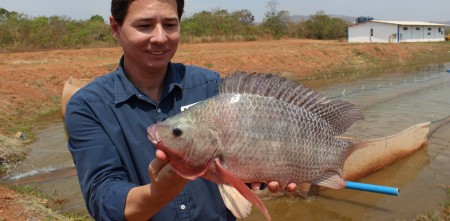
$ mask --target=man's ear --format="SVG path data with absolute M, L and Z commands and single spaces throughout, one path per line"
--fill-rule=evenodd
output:
M 115 19 L 111 16 L 109 16 L 110 24 L 111 31 L 115 39 L 120 42 L 119 38 L 120 34 L 120 26 Z

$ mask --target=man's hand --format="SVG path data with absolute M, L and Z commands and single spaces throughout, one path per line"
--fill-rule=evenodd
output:
M 169 164 L 167 155 L 161 150 L 156 150 L 156 158 L 150 163 L 149 168 L 149 175 L 151 180 L 151 184 L 150 186 L 152 194 L 167 194 L 176 196 L 183 188 L 189 180 L 183 178 L 177 175 L 173 170 L 172 166 Z
M 268 188 L 270 192 L 275 193 L 281 190 L 282 189 L 280 185 L 277 181 L 270 181 L 272 182 L 268 182 L 267 187 Z M 288 192 L 293 192 L 296 190 L 297 186 L 295 183 L 289 183 L 284 189 Z M 251 189 L 254 190 L 260 190 L 261 188 L 262 183 L 251 183 Z
M 156 158 L 152 160 L 148 168 L 149 175 L 152 183 L 146 185 L 135 187 L 130 190 L 127 196 L 124 213 L 126 220 L 148 220 L 164 206 L 177 196 L 177 195 L 189 181 L 179 176 L 174 172 L 172 167 L 168 162 L 167 154 L 157 149 L 156 154 Z
M 272 181 L 268 183 L 268 187 L 269 191 L 275 193 L 281 190 L 282 189 L 280 185 L 277 181 Z M 288 192 L 294 192 L 296 190 L 297 186 L 295 183 L 289 183 L 284 189 Z

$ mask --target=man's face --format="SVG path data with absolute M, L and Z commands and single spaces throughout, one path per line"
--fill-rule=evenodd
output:
M 121 27 L 117 27 L 117 31 L 113 34 L 122 46 L 124 51 L 126 69 L 133 71 L 141 71 L 148 72 L 165 70 L 169 61 L 172 59 L 176 52 L 180 38 L 180 22 L 177 13 L 177 5 L 175 0 L 136 0 L 131 3 L 129 7 L 128 12 Z

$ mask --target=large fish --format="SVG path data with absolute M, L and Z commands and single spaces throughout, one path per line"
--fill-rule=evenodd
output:
M 353 143 L 336 137 L 344 132 L 356 121 L 363 118 L 360 110 L 353 104 L 340 100 L 327 100 L 324 96 L 290 80 L 272 74 L 249 74 L 238 72 L 223 79 L 218 95 L 195 105 L 179 114 L 148 128 L 149 140 L 166 153 L 176 173 L 185 178 L 192 179 L 203 177 L 218 183 L 225 203 L 237 218 L 243 218 L 249 214 L 251 205 L 248 201 L 257 205 L 269 221 L 270 217 L 263 203 L 244 183 L 257 182 L 278 181 L 282 187 L 290 183 L 309 183 L 336 189 L 344 187 L 345 183 L 342 177 L 344 161 L 353 151 L 364 146 L 362 142 Z M 236 189 L 242 196 L 236 194 Z

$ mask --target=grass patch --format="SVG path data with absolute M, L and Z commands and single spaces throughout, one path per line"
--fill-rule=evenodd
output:
M 109 63 L 101 65 L 102 68 L 104 68 L 109 71 L 114 71 L 117 67 L 117 63 Z
M 214 64 L 210 63 L 205 63 L 204 66 L 211 69 L 212 68 L 214 67 Z
M 29 185 L 20 185 L 16 186 L 12 186 L 11 189 L 22 194 L 24 194 L 32 196 L 39 198 L 46 198 L 47 196 L 44 192 L 37 190 Z
M 14 139 L 4 136 L 0 134 L 0 174 L 5 173 L 8 168 L 8 166 L 16 163 L 24 159 L 26 155 L 25 151 L 22 147 L 23 145 L 21 141 L 16 139 Z
M 446 188 L 447 196 L 445 200 L 441 205 L 441 208 L 437 210 L 432 211 L 431 209 L 427 211 L 423 214 L 416 216 L 416 221 L 450 221 L 450 186 L 449 186 L 448 186 L 442 188 Z
M 21 203 L 24 208 L 28 211 L 32 211 L 36 216 L 37 220 L 68 221 L 91 221 L 93 220 L 89 215 L 80 213 L 67 211 L 63 211 L 65 200 L 60 197 L 52 197 L 41 191 L 37 190 L 33 187 L 29 185 L 19 185 L 10 187 L 13 190 L 21 194 Z M 57 207 L 63 208 L 59 211 Z M 56 203 L 60 206 L 55 206 Z

